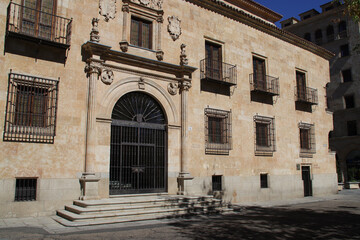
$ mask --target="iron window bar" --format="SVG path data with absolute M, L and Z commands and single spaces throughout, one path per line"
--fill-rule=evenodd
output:
M 260 187 L 262 188 L 266 188 L 270 187 L 268 185 L 268 174 L 266 173 L 261 173 L 260 176 Z
M 17 180 L 16 178 L 15 193 L 15 201 L 34 201 L 36 200 L 37 180 L 36 178 L 18 178 Z
M 70 47 L 71 36 L 72 26 L 72 19 L 66 18 L 48 13 L 31 8 L 12 2 L 11 1 L 7 9 L 7 21 L 6 34 L 29 39 L 34 40 L 41 40 L 53 45 L 54 44 L 66 48 Z
M 206 59 L 204 59 L 200 61 L 200 74 L 201 79 L 205 79 L 207 80 L 216 82 L 227 85 L 232 86 L 237 84 L 237 70 L 236 65 L 233 65 L 216 60 Z
M 44 143 L 53 143 L 56 132 L 56 121 L 58 90 L 58 80 L 47 79 L 39 77 L 9 72 L 8 90 L 5 120 L 3 138 L 4 141 Z
M 317 89 L 312 88 L 308 87 L 297 87 L 299 86 L 295 87 L 295 93 L 296 101 L 299 102 L 307 103 L 313 105 L 318 105 L 318 96 Z
M 274 77 L 267 75 L 257 75 L 253 73 L 252 72 L 249 76 L 250 79 L 251 91 L 265 93 L 273 96 L 278 95 L 280 94 L 279 87 L 279 78 Z
M 222 191 L 222 175 L 213 175 L 212 178 L 212 191 Z
M 203 111 L 205 111 L 205 153 L 209 154 L 228 155 L 230 150 L 232 149 L 232 133 L 231 126 L 232 128 L 231 117 L 231 111 L 226 111 L 217 109 L 207 108 Z
M 275 119 L 271 117 L 259 116 L 261 115 L 255 115 L 254 118 L 254 137 L 255 153 L 271 153 L 276 151 L 276 147 L 275 126 Z
M 298 126 L 299 127 L 300 143 L 300 153 L 302 153 L 315 154 L 316 152 L 315 131 L 315 125 L 313 124 L 306 123 L 300 122 Z

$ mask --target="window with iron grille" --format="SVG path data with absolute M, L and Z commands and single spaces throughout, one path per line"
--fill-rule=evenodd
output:
M 227 111 L 215 109 L 207 108 L 205 110 L 205 149 L 206 153 L 213 154 L 229 154 L 229 152 L 232 148 L 231 123 L 231 111 Z
M 314 124 L 302 123 L 302 121 L 299 125 L 300 145 L 300 153 L 309 153 L 313 154 L 316 152 L 315 137 L 315 128 Z
M 131 24 L 130 43 L 133 45 L 145 48 L 151 49 L 152 47 L 152 23 L 148 21 L 138 18 L 132 17 L 131 20 Z
M 261 174 L 260 175 L 260 187 L 263 188 L 268 188 L 268 175 L 267 173 L 263 173 Z
M 4 135 L 3 136 L 4 141 L 30 142 L 43 143 L 53 143 L 54 141 L 56 121 L 57 101 L 58 89 L 58 81 L 26 75 L 14 73 L 10 72 L 9 76 L 8 91 L 6 111 Z
M 267 152 L 271 153 L 276 151 L 275 140 L 275 119 L 270 117 L 266 117 L 257 115 L 254 117 L 255 139 L 255 153 L 258 153 Z
M 20 178 L 18 179 L 16 179 L 15 194 L 15 201 L 34 201 L 36 200 L 37 180 L 36 178 L 23 178 L 25 179 Z
M 222 176 L 220 175 L 213 175 L 212 178 L 212 191 L 222 191 Z

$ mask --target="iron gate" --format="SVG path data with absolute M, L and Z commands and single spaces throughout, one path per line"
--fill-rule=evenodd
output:
M 167 189 L 167 159 L 166 155 L 167 147 L 167 139 L 165 119 L 159 104 L 149 96 L 143 93 L 134 92 L 124 95 L 114 107 L 112 118 L 111 133 L 110 158 L 110 179 L 109 188 L 111 195 L 131 193 L 165 192 Z

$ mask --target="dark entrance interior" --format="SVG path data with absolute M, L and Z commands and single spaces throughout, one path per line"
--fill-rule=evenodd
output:
M 163 192 L 167 191 L 167 140 L 166 121 L 164 113 L 160 105 L 151 97 L 145 93 L 135 92 L 131 92 L 121 97 L 114 107 L 112 115 L 111 135 L 110 156 L 110 179 L 109 188 L 111 195 L 133 193 L 140 193 Z
M 310 166 L 302 166 L 302 177 L 304 189 L 304 195 L 305 197 L 312 196 L 312 183 L 310 171 Z

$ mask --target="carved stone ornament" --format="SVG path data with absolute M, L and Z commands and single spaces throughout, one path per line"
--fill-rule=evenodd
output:
M 129 43 L 126 41 L 121 41 L 120 43 L 119 41 L 120 47 L 120 48 L 123 52 L 127 52 L 128 51 Z
M 172 95 L 176 95 L 178 90 L 178 84 L 176 83 L 169 83 L 167 88 L 169 93 Z
M 182 81 L 179 85 L 179 86 L 182 92 L 183 91 L 188 91 L 191 87 L 192 86 L 191 82 L 187 81 Z
M 97 18 L 93 18 L 92 21 L 92 29 L 90 35 L 90 41 L 95 42 L 99 42 L 100 40 L 98 25 L 99 19 Z
M 163 0 L 132 0 L 132 2 L 140 4 L 148 7 L 154 9 L 161 10 L 162 8 Z
M 164 52 L 160 50 L 156 51 L 156 56 L 159 61 L 162 61 L 163 60 Z
M 181 44 L 180 49 L 181 47 L 180 61 L 180 65 L 188 65 L 188 61 L 186 52 L 185 48 L 186 46 L 185 44 Z
M 109 85 L 113 82 L 114 78 L 114 75 L 112 70 L 106 70 L 106 69 L 102 71 L 101 76 L 101 80 L 104 84 Z
M 142 76 L 141 78 L 140 76 L 138 84 L 139 89 L 144 90 L 145 90 L 145 80 Z
M 97 78 L 101 72 L 101 68 L 99 66 L 95 66 L 95 65 L 91 63 L 87 63 L 87 64 L 84 69 L 84 71 L 87 75 L 87 77 L 90 77 L 91 74 L 97 74 Z
M 181 33 L 181 29 L 180 25 L 181 21 L 178 17 L 174 16 L 169 16 L 168 19 L 169 24 L 168 24 L 167 28 L 170 35 L 174 41 L 178 39 L 180 37 Z
M 100 10 L 99 11 L 100 15 L 104 16 L 106 22 L 110 20 L 108 19 L 113 19 L 115 18 L 116 10 L 116 0 L 100 0 L 99 2 L 99 6 Z

